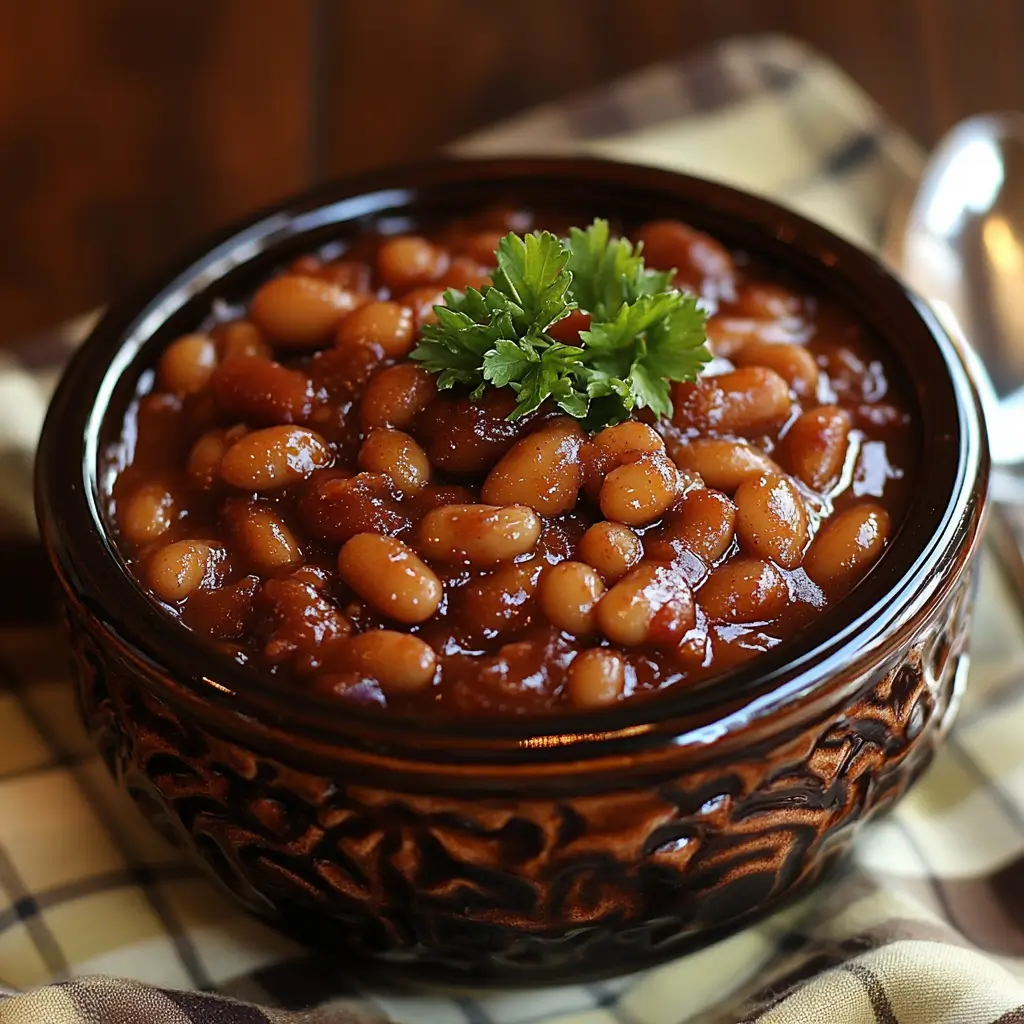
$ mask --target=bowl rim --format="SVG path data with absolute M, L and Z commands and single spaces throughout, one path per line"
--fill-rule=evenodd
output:
M 109 309 L 66 368 L 45 420 L 36 465 L 36 507 L 43 542 L 65 592 L 122 644 L 147 677 L 196 706 L 205 704 L 239 728 L 255 726 L 410 759 L 515 764 L 525 760 L 563 762 L 638 753 L 669 745 L 698 750 L 780 714 L 839 698 L 829 681 L 850 676 L 850 666 L 887 654 L 896 636 L 947 592 L 978 544 L 987 491 L 988 457 L 978 399 L 963 360 L 934 315 L 871 255 L 802 216 L 761 197 L 693 176 L 613 161 L 572 156 L 431 161 L 364 174 L 301 192 L 238 222 Z M 622 201 L 663 202 L 669 211 L 687 208 L 697 226 L 732 240 L 741 235 L 755 251 L 785 253 L 786 268 L 855 303 L 857 314 L 882 335 L 908 332 L 943 369 L 946 407 L 918 380 L 914 380 L 929 464 L 895 539 L 867 579 L 823 617 L 777 647 L 715 678 L 712 686 L 660 693 L 607 710 L 516 716 L 446 714 L 424 720 L 385 709 L 342 706 L 325 698 L 298 694 L 231 661 L 161 608 L 133 579 L 105 529 L 98 498 L 100 434 L 118 384 L 138 362 L 145 345 L 183 315 L 208 306 L 219 285 L 259 261 L 280 267 L 289 244 L 299 251 L 328 227 L 384 214 L 459 205 L 452 193 L 537 190 L 541 188 L 610 191 Z M 885 307 L 887 327 L 872 320 L 874 307 Z

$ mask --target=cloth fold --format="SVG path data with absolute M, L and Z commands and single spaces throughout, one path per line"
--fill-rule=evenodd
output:
M 313 956 L 230 905 L 145 826 L 107 777 L 78 726 L 60 643 L 52 627 L 0 629 L 0 938 L 0 1024 L 265 1024 L 390 1021 L 483 1024 L 705 1024 L 831 1022 L 861 1024 L 1024 1024 L 1024 744 L 1024 623 L 990 556 L 986 555 L 972 647 L 973 665 L 959 723 L 928 775 L 890 816 L 864 830 L 848 867 L 801 903 L 706 950 L 640 974 L 589 985 L 480 993 L 375 988 Z M 837 68 L 797 43 L 776 36 L 729 41 L 697 56 L 649 68 L 595 92 L 537 109 L 461 141 L 451 153 L 589 153 L 698 173 L 771 196 L 871 249 L 879 245 L 888 207 L 922 167 L 922 154 Z M 88 326 L 84 320 L 26 344 L 0 362 L 0 527 L 25 537 L 32 529 L 29 483 L 34 443 L 58 367 Z

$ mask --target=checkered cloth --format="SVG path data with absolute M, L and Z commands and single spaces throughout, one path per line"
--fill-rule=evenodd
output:
M 368 988 L 300 949 L 227 903 L 149 829 L 110 781 L 79 730 L 59 640 L 50 627 L 0 629 L 0 981 L 17 994 L 0 1001 L 0 1024 L 114 1022 L 241 1024 L 388 1019 L 420 1024 L 628 1024 L 849 1022 L 853 1024 L 986 1024 L 1024 1022 L 1024 695 L 1024 623 L 987 554 L 974 639 L 971 679 L 957 727 L 930 773 L 891 816 L 867 829 L 846 872 L 786 912 L 697 954 L 641 974 L 586 986 L 480 993 Z M 774 196 L 867 246 L 877 246 L 888 207 L 920 170 L 921 155 L 837 69 L 790 41 L 766 38 L 730 42 L 694 59 L 654 67 L 594 94 L 536 111 L 478 135 L 455 148 L 460 153 L 583 151 L 693 171 Z M 0 470 L 9 482 L 0 503 L 9 529 L 29 528 L 29 459 L 57 363 L 83 332 L 81 323 L 7 357 L 0 378 Z

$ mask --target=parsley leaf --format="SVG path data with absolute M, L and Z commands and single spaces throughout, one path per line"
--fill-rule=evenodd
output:
M 671 273 L 646 269 L 640 247 L 623 238 L 612 239 L 608 222 L 598 219 L 585 230 L 572 228 L 566 241 L 548 232 L 535 232 L 522 237 L 510 233 L 500 240 L 492 285 L 482 290 L 447 291 L 444 306 L 436 306 L 437 323 L 425 325 L 411 357 L 436 375 L 439 390 L 464 385 L 478 398 L 487 386 L 512 388 L 519 399 L 509 419 L 521 418 L 549 401 L 593 430 L 625 420 L 636 408 L 648 408 L 658 415 L 672 414 L 669 380 L 693 380 L 710 357 L 705 342 L 705 315 L 696 298 L 670 288 Z M 578 307 L 590 312 L 590 330 L 581 333 L 579 346 L 558 342 L 548 333 L 552 325 Z
M 622 304 L 631 303 L 643 296 L 650 296 L 668 291 L 673 271 L 658 271 L 647 269 L 642 258 L 642 244 L 635 245 L 625 238 L 611 239 L 608 221 L 596 219 L 587 229 L 571 228 L 567 243 L 570 253 L 568 267 L 574 276 L 573 294 L 579 306 L 597 320 L 605 320 L 615 315 Z

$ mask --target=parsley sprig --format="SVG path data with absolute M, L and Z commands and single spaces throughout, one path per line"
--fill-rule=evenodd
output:
M 623 421 L 634 409 L 648 408 L 657 415 L 671 415 L 670 381 L 694 380 L 711 355 L 706 347 L 705 314 L 695 297 L 670 288 L 672 273 L 645 268 L 640 246 L 624 238 L 611 238 L 608 222 L 598 218 L 585 231 L 574 227 L 563 241 L 550 232 L 505 235 L 497 246 L 497 267 L 489 288 L 445 292 L 445 306 L 434 306 L 438 321 L 424 326 L 412 357 L 436 375 L 439 389 L 463 385 L 478 399 L 487 386 L 513 388 L 519 400 L 509 419 L 517 419 L 533 411 L 548 399 L 592 430 Z M 578 308 L 591 314 L 590 329 L 580 333 L 580 345 L 567 345 L 550 336 L 551 327 Z

